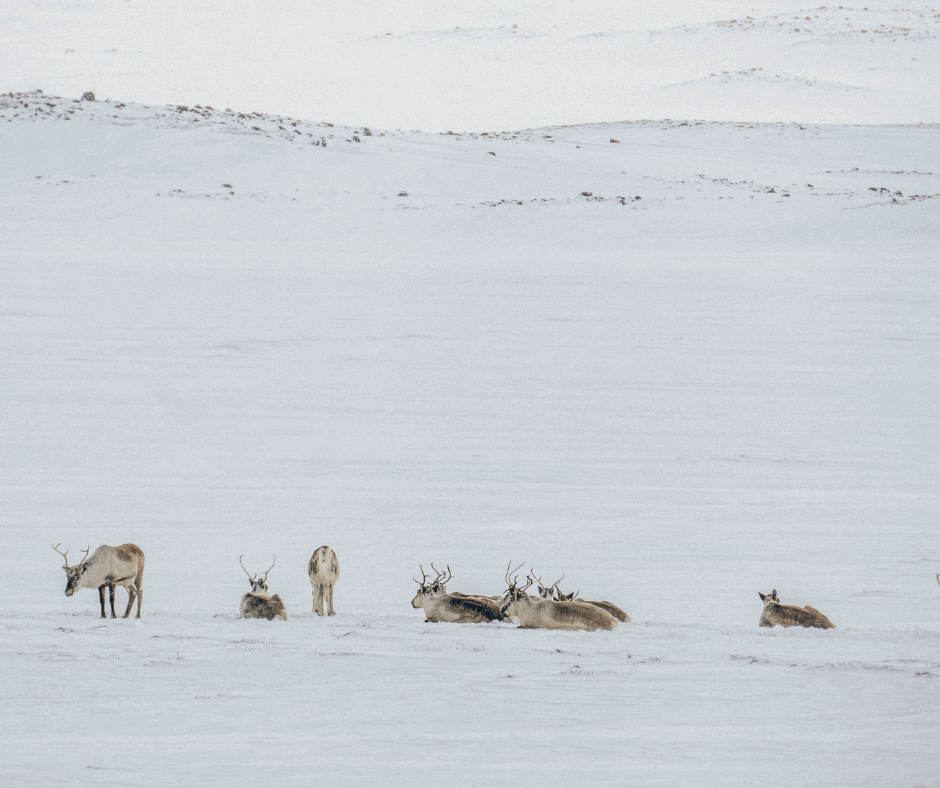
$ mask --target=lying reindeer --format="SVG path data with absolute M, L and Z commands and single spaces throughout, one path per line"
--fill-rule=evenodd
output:
M 469 623 L 481 623 L 502 619 L 499 605 L 491 599 L 453 594 L 448 594 L 442 580 L 443 575 L 439 572 L 436 580 L 428 582 L 428 576 L 421 567 L 422 581 L 413 578 L 420 588 L 410 604 L 416 609 L 423 609 L 428 622 Z
M 560 601 L 569 601 L 582 602 L 603 609 L 619 621 L 626 623 L 632 620 L 621 608 L 608 601 L 603 601 L 585 600 L 577 596 L 578 591 L 570 594 L 563 594 L 558 587 L 558 585 L 564 577 L 564 572 L 562 577 L 550 587 L 545 587 L 538 581 L 540 597 L 550 599 L 554 598 Z
M 612 630 L 618 626 L 618 621 L 606 611 L 593 605 L 581 602 L 565 601 L 556 601 L 529 596 L 526 591 L 535 582 L 532 578 L 521 588 L 517 587 L 517 575 L 511 578 L 512 570 L 507 566 L 506 580 L 508 588 L 503 598 L 501 608 L 502 614 L 518 619 L 521 628 L 538 628 L 594 631 L 599 629 Z
M 240 563 L 250 582 L 251 590 L 242 596 L 239 611 L 239 618 L 263 618 L 269 620 L 278 619 L 288 621 L 286 607 L 278 594 L 271 596 L 266 582 L 267 575 L 276 563 L 276 555 L 271 566 L 265 573 L 263 578 L 252 576 L 245 568 L 240 555 Z
M 764 606 L 759 622 L 759 626 L 771 628 L 778 625 L 785 627 L 799 626 L 810 628 L 831 629 L 836 627 L 826 616 L 816 609 L 810 606 L 802 608 L 792 605 L 784 605 L 780 602 L 775 589 L 768 595 L 758 592 Z
M 129 617 L 135 598 L 137 602 L 136 618 L 141 618 L 142 588 L 142 577 L 145 561 L 144 552 L 134 544 L 127 543 L 116 547 L 102 545 L 89 557 L 89 547 L 80 563 L 70 567 L 67 560 L 67 551 L 62 554 L 57 545 L 52 548 L 65 558 L 64 569 L 67 575 L 66 596 L 70 596 L 82 588 L 98 588 L 101 607 L 101 618 L 107 618 L 105 607 L 105 588 L 109 588 L 110 596 L 111 618 L 117 618 L 114 607 L 116 586 L 122 586 L 127 590 L 129 597 L 127 606 L 123 618 Z
M 437 578 L 430 584 L 430 588 L 437 593 L 450 593 L 450 595 L 461 598 L 476 599 L 494 601 L 498 601 L 503 598 L 499 595 L 494 595 L 490 596 L 479 594 L 467 594 L 460 592 L 448 592 L 446 584 L 453 576 L 448 564 L 445 573 L 435 568 L 432 561 L 431 566 L 433 571 L 437 574 Z

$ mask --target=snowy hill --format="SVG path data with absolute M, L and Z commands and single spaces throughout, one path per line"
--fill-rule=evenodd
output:
M 264 4 L 91 2 L 76 8 L 56 1 L 5 6 L 0 27 L 0 361 L 1 635 L 3 786 L 328 784 L 601 785 L 935 786 L 940 707 L 940 553 L 937 548 L 940 313 L 937 12 L 928 6 L 804 9 L 794 3 L 622 4 Z M 509 624 L 430 624 L 410 604 L 420 567 L 451 565 L 454 590 L 499 595 L 510 558 L 570 591 L 620 604 L 633 618 L 609 633 L 520 630 Z M 101 621 L 93 589 L 66 598 L 56 543 L 72 552 L 129 541 L 146 552 L 141 620 Z M 289 622 L 238 620 L 245 566 L 262 571 L 276 554 L 270 587 L 286 601 Z M 324 543 L 340 556 L 335 619 L 312 614 L 306 561 Z M 837 629 L 760 629 L 761 593 L 777 589 L 783 603 L 816 606 Z
M 796 0 L 714 0 L 692 4 L 675 0 L 647 3 L 618 0 L 518 3 L 413 0 L 407 3 L 380 1 L 317 4 L 287 0 L 277 3 L 169 0 L 154 6 L 132 0 L 89 0 L 78 13 L 72 4 L 58 0 L 33 3 L 10 0 L 0 26 L 0 68 L 4 90 L 35 90 L 79 97 L 85 91 L 125 101 L 213 105 L 388 128 L 462 131 L 655 118 L 832 123 L 911 123 L 940 121 L 940 8 L 930 1 L 890 5 L 812 7 Z

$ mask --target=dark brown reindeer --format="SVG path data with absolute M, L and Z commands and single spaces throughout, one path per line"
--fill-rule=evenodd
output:
M 759 622 L 759 626 L 771 628 L 775 626 L 791 627 L 796 626 L 811 628 L 831 629 L 836 627 L 826 616 L 816 609 L 808 605 L 802 608 L 792 605 L 784 605 L 780 602 L 775 588 L 769 595 L 758 592 L 764 606 Z
M 109 589 L 111 617 L 117 618 L 114 607 L 116 586 L 122 586 L 127 590 L 129 597 L 127 607 L 122 618 L 129 617 L 135 598 L 137 602 L 136 618 L 141 618 L 142 589 L 142 578 L 145 562 L 144 552 L 136 545 L 128 543 L 115 547 L 103 545 L 89 556 L 90 546 L 84 551 L 85 555 L 79 564 L 70 567 L 68 563 L 66 554 L 57 548 L 61 545 L 56 545 L 52 548 L 65 559 L 64 569 L 67 576 L 66 596 L 72 596 L 77 591 L 83 588 L 98 588 L 101 610 L 101 618 L 107 618 L 105 607 L 105 588 Z
M 242 563 L 243 556 L 239 557 L 240 564 L 250 580 L 251 590 L 243 595 L 239 610 L 239 618 L 263 618 L 269 621 L 275 619 L 287 621 L 288 617 L 285 605 L 279 595 L 270 595 L 266 580 L 268 574 L 276 562 L 276 555 L 272 564 L 262 578 L 251 575 Z
M 481 623 L 502 619 L 499 604 L 488 598 L 453 594 L 448 594 L 444 582 L 451 578 L 436 570 L 437 578 L 430 582 L 428 576 L 421 567 L 422 581 L 413 578 L 420 588 L 411 603 L 414 608 L 424 610 L 427 622 L 466 623 Z

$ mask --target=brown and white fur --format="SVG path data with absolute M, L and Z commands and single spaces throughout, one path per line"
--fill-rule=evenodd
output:
M 810 628 L 831 629 L 836 627 L 826 616 L 816 609 L 810 606 L 806 606 L 802 608 L 792 605 L 784 605 L 780 602 L 775 589 L 768 595 L 758 592 L 764 606 L 759 622 L 759 626 L 771 628 L 778 625 L 785 627 L 797 626 Z
M 313 611 L 322 617 L 324 613 L 324 602 L 330 617 L 336 615 L 333 602 L 333 590 L 340 574 L 340 568 L 335 552 L 327 546 L 321 546 L 312 555 L 308 565 L 308 575 L 312 586 L 313 604 Z
M 535 582 L 532 578 L 521 588 L 517 587 L 516 577 L 510 578 L 511 572 L 507 566 L 506 582 L 509 586 L 503 598 L 501 610 L 505 615 L 518 619 L 521 628 L 536 628 L 595 631 L 599 629 L 612 630 L 618 626 L 618 621 L 606 611 L 592 605 L 580 602 L 556 601 L 529 596 L 525 591 Z
M 473 597 L 460 594 L 448 594 L 439 574 L 436 581 L 428 582 L 428 577 L 421 567 L 422 581 L 413 578 L 420 588 L 411 603 L 414 608 L 424 610 L 427 622 L 466 623 L 482 623 L 502 619 L 499 603 L 484 597 Z
M 105 607 L 105 588 L 109 589 L 111 613 L 111 618 L 117 618 L 114 607 L 116 586 L 122 586 L 127 590 L 129 597 L 127 606 L 123 618 L 129 617 L 135 598 L 137 602 L 136 618 L 141 618 L 142 588 L 142 578 L 145 562 L 144 552 L 136 545 L 128 543 L 116 547 L 101 545 L 90 557 L 86 548 L 84 557 L 78 565 L 68 566 L 67 551 L 63 554 L 56 545 L 53 549 L 65 558 L 64 569 L 67 575 L 66 596 L 71 596 L 81 588 L 98 588 L 101 608 L 101 618 L 107 618 Z
M 597 601 L 593 600 L 585 600 L 577 596 L 578 591 L 570 594 L 563 594 L 558 587 L 558 583 L 564 578 L 564 574 L 549 590 L 555 594 L 555 598 L 559 601 L 574 601 L 589 604 L 604 610 L 621 622 L 628 623 L 631 619 L 628 614 L 616 605 L 608 601 L 604 600 Z M 543 587 L 539 582 L 540 595 L 543 595 Z M 552 598 L 551 595 L 546 598 Z
M 501 595 L 468 594 L 461 592 L 448 592 L 446 584 L 452 579 L 453 575 L 448 565 L 445 573 L 435 568 L 432 561 L 431 567 L 437 574 L 437 579 L 430 584 L 431 590 L 438 593 L 449 594 L 454 597 L 498 602 L 502 599 Z
M 239 618 L 263 618 L 269 621 L 276 619 L 287 621 L 288 617 L 285 604 L 278 594 L 270 595 L 266 580 L 268 574 L 276 562 L 276 556 L 272 564 L 262 577 L 256 577 L 249 574 L 242 562 L 242 555 L 239 562 L 249 578 L 251 590 L 243 595 L 239 609 Z

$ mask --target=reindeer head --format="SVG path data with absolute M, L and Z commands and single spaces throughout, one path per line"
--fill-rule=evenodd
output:
M 419 587 L 418 591 L 411 603 L 414 608 L 419 609 L 423 608 L 424 596 L 432 594 L 436 581 L 428 583 L 428 575 L 424 573 L 423 566 L 420 566 L 422 577 L 422 581 L 413 578 Z M 438 579 L 440 578 L 440 574 L 438 574 Z
M 526 592 L 529 587 L 533 584 L 534 580 L 530 577 L 527 584 L 521 588 L 517 586 L 518 578 L 518 572 L 524 564 L 520 564 L 515 570 L 510 569 L 511 561 L 507 567 L 505 578 L 508 587 L 504 595 L 500 606 L 500 610 L 503 615 L 513 615 L 513 607 L 521 603 L 529 602 L 529 598 Z
M 67 576 L 67 585 L 65 591 L 65 596 L 72 596 L 81 586 L 81 579 L 87 568 L 84 562 L 87 558 L 90 550 L 90 545 L 85 549 L 83 558 L 78 565 L 69 566 L 67 559 L 67 551 L 64 553 L 57 548 L 61 545 L 56 545 L 52 548 L 66 559 L 63 568 Z
M 269 596 L 269 589 L 266 580 L 268 574 L 276 562 L 276 554 L 273 563 L 265 573 L 263 577 L 257 577 L 250 574 L 243 564 L 241 555 L 239 560 L 242 567 L 249 579 L 251 588 L 250 593 L 265 596 Z
M 446 572 L 442 572 L 434 567 L 433 562 L 431 564 L 432 569 L 437 575 L 436 579 L 431 583 L 429 589 L 430 593 L 441 594 L 446 594 L 447 590 L 446 583 L 452 579 L 452 573 L 448 564 Z
M 550 586 L 544 586 L 542 583 L 540 578 L 535 578 L 538 584 L 539 594 L 539 598 L 545 600 L 553 600 L 558 585 L 564 577 L 564 572 L 561 577 Z
M 770 594 L 765 594 L 758 592 L 761 599 L 764 603 L 765 608 L 772 604 L 781 604 L 775 588 Z

